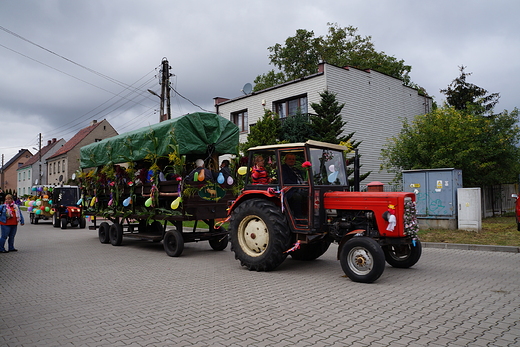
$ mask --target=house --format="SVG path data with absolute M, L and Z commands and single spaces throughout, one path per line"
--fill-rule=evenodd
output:
M 33 156 L 31 152 L 27 149 L 20 149 L 18 153 L 14 156 L 4 165 L 0 169 L 0 186 L 5 192 L 9 190 L 13 192 L 17 192 L 17 169 L 22 166 Z
M 82 129 L 68 141 L 55 153 L 47 158 L 47 184 L 53 185 L 64 184 L 72 178 L 72 174 L 80 168 L 80 148 L 86 145 L 102 140 L 119 134 L 115 130 L 106 119 L 100 122 L 93 120 L 89 126 Z
M 47 184 L 47 168 L 46 159 L 56 153 L 66 142 L 63 138 L 58 141 L 55 137 L 51 140 L 48 140 L 47 145 L 43 147 L 31 158 L 17 170 L 18 179 L 17 182 L 17 188 L 18 196 L 22 196 L 26 194 L 31 194 L 31 189 L 32 185 L 41 184 Z
M 432 97 L 420 95 L 416 89 L 403 85 L 402 80 L 371 70 L 362 70 L 350 67 L 340 67 L 325 63 L 320 63 L 318 73 L 266 89 L 231 99 L 219 97 L 214 98 L 216 113 L 234 122 L 241 131 L 240 142 L 245 142 L 251 126 L 263 117 L 265 108 L 277 113 L 282 119 L 294 115 L 299 108 L 303 114 L 315 113 L 310 106 L 311 103 L 320 103 L 320 93 L 326 90 L 335 94 L 338 102 L 345 105 L 342 111 L 343 120 L 347 122 L 344 134 L 355 132 L 352 140 L 363 141 L 358 148 L 361 156 L 361 173 L 372 172 L 365 183 L 372 181 L 391 182 L 395 174 L 380 170 L 380 152 L 388 138 L 396 135 L 401 131 L 402 118 L 411 119 L 415 116 L 427 113 L 432 109 Z

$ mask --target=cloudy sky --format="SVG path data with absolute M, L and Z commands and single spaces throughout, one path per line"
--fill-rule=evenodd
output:
M 411 0 L 277 0 L 247 1 L 225 0 L 197 0 L 189 1 L 167 0 L 0 0 L 0 153 L 5 163 L 21 148 L 37 147 L 40 132 L 44 143 L 53 138 L 69 140 L 77 131 L 89 125 L 90 121 L 106 119 L 121 133 L 158 122 L 159 99 L 146 91 L 151 89 L 159 93 L 159 68 L 163 58 L 167 58 L 171 67 L 171 81 L 178 94 L 172 95 L 171 103 L 172 117 L 203 110 L 213 111 L 213 98 L 217 96 L 231 98 L 239 96 L 245 83 L 252 83 L 256 76 L 270 70 L 267 48 L 294 35 L 297 29 L 311 30 L 318 36 L 327 34 L 328 22 L 344 27 L 351 25 L 357 27 L 360 35 L 371 36 L 377 50 L 403 60 L 412 67 L 411 80 L 426 89 L 439 105 L 444 99 L 439 90 L 447 87 L 459 74 L 458 66 L 464 65 L 473 75 L 467 80 L 492 92 L 500 92 L 501 98 L 495 111 L 512 110 L 520 105 L 520 30 L 517 18 L 520 12 L 520 0 L 450 0 L 423 1 Z

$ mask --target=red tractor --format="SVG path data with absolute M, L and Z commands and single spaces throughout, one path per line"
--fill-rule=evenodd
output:
M 78 204 L 80 197 L 80 192 L 78 186 L 60 186 L 53 189 L 53 201 L 52 208 L 54 209 L 53 220 L 53 227 L 61 227 L 61 229 L 66 229 L 69 225 L 73 227 L 86 228 L 86 220 L 83 214 L 81 204 Z
M 269 271 L 278 267 L 289 254 L 296 260 L 313 260 L 324 254 L 333 241 L 339 244 L 337 256 L 346 275 L 353 281 L 369 283 L 378 279 L 384 271 L 385 261 L 394 267 L 407 268 L 416 264 L 421 255 L 421 244 L 416 234 L 418 228 L 415 209 L 415 197 L 414 193 L 394 192 L 351 192 L 348 185 L 345 147 L 316 141 L 302 143 L 262 146 L 249 148 L 249 163 L 245 176 L 245 186 L 240 196 L 234 201 L 229 211 L 231 249 L 241 264 L 250 270 Z

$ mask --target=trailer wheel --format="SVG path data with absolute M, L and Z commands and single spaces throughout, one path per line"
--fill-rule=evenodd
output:
M 60 227 L 60 221 L 59 216 L 55 213 L 53 216 L 53 227 L 58 228 L 56 227 Z
M 103 244 L 106 244 L 110 242 L 110 238 L 109 233 L 110 225 L 106 222 L 102 222 L 99 227 L 98 232 L 99 241 Z
M 309 261 L 315 260 L 324 254 L 328 249 L 331 243 L 331 240 L 321 240 L 317 242 L 310 244 L 304 244 L 300 245 L 300 249 L 294 251 L 290 253 L 291 257 L 296 260 Z
M 61 218 L 60 222 L 61 228 L 62 229 L 67 229 L 67 225 L 68 223 L 67 218 Z
M 383 246 L 383 250 L 385 255 L 386 262 L 390 265 L 397 268 L 408 268 L 416 264 L 421 256 L 422 252 L 422 246 L 419 240 L 415 240 L 415 245 L 393 245 Z
M 355 282 L 369 283 L 373 282 L 379 278 L 383 272 L 385 267 L 385 258 L 383 250 L 375 240 L 367 237 L 354 237 L 346 242 L 343 246 L 340 253 L 340 262 L 343 270 L 350 279 Z
M 225 250 L 227 246 L 229 241 L 229 238 L 227 234 L 223 235 L 220 235 L 214 238 L 210 239 L 209 238 L 209 243 L 212 249 L 216 251 L 220 251 Z M 220 227 L 221 232 L 226 232 L 226 228 Z
M 177 230 L 171 230 L 166 232 L 163 240 L 163 246 L 165 251 L 167 255 L 173 257 L 177 257 L 181 255 L 183 251 L 184 247 L 184 240 L 181 232 Z
M 30 213 L 30 224 L 34 224 L 34 213 Z
M 38 224 L 39 218 L 40 217 L 35 216 L 34 219 L 33 224 Z
M 291 242 L 291 232 L 287 225 L 285 217 L 280 208 L 273 203 L 263 199 L 253 199 L 242 202 L 233 212 L 230 221 L 231 250 L 235 253 L 235 258 L 240 260 L 241 264 L 250 270 L 263 271 L 269 271 L 274 269 L 280 265 L 285 259 L 287 255 L 286 251 L 290 248 Z
M 119 246 L 122 244 L 123 232 L 123 227 L 120 223 L 115 223 L 110 226 L 109 230 L 109 234 L 110 242 L 113 246 Z

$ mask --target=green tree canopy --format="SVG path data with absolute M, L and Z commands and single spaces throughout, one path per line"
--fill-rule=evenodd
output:
M 307 141 L 309 139 L 313 138 L 314 133 L 309 120 L 308 115 L 303 114 L 299 108 L 294 116 L 286 117 L 283 122 L 281 127 L 280 138 L 282 142 L 290 143 L 303 142 Z
M 446 101 L 449 106 L 453 106 L 457 110 L 467 110 L 471 108 L 472 112 L 483 113 L 492 112 L 493 108 L 497 104 L 500 97 L 498 93 L 488 94 L 488 91 L 483 88 L 477 86 L 466 81 L 466 78 L 472 74 L 464 71 L 466 67 L 464 66 L 459 66 L 460 76 L 453 80 L 451 84 L 445 89 L 441 89 L 440 92 L 446 95 Z
M 462 169 L 464 186 L 468 187 L 510 183 L 516 182 L 520 169 L 520 152 L 517 146 L 520 139 L 520 129 L 518 125 L 518 109 L 489 117 L 483 117 L 478 114 L 458 110 L 453 107 L 445 106 L 424 115 L 416 116 L 412 122 L 404 120 L 401 132 L 396 136 L 390 139 L 382 150 L 382 168 L 397 171 L 412 169 L 453 168 Z
M 372 69 L 403 80 L 406 85 L 410 84 L 410 76 L 411 66 L 405 64 L 404 60 L 400 60 L 383 52 L 376 51 L 371 37 L 358 35 L 356 27 L 350 26 L 343 28 L 334 23 L 328 23 L 328 35 L 316 37 L 313 31 L 302 29 L 297 30 L 295 36 L 287 38 L 284 44 L 277 44 L 267 48 L 271 53 L 269 57 L 270 63 L 280 70 L 280 73 L 272 70 L 265 74 L 256 77 L 254 90 L 258 91 L 281 83 L 310 75 L 318 72 L 318 65 L 321 60 L 337 66 L 350 66 L 362 69 Z
M 278 115 L 267 109 L 265 109 L 263 119 L 258 120 L 256 124 L 250 128 L 251 130 L 247 137 L 247 140 L 242 147 L 242 151 L 246 152 L 249 148 L 262 145 L 268 145 L 277 143 L 280 136 L 281 123 Z

